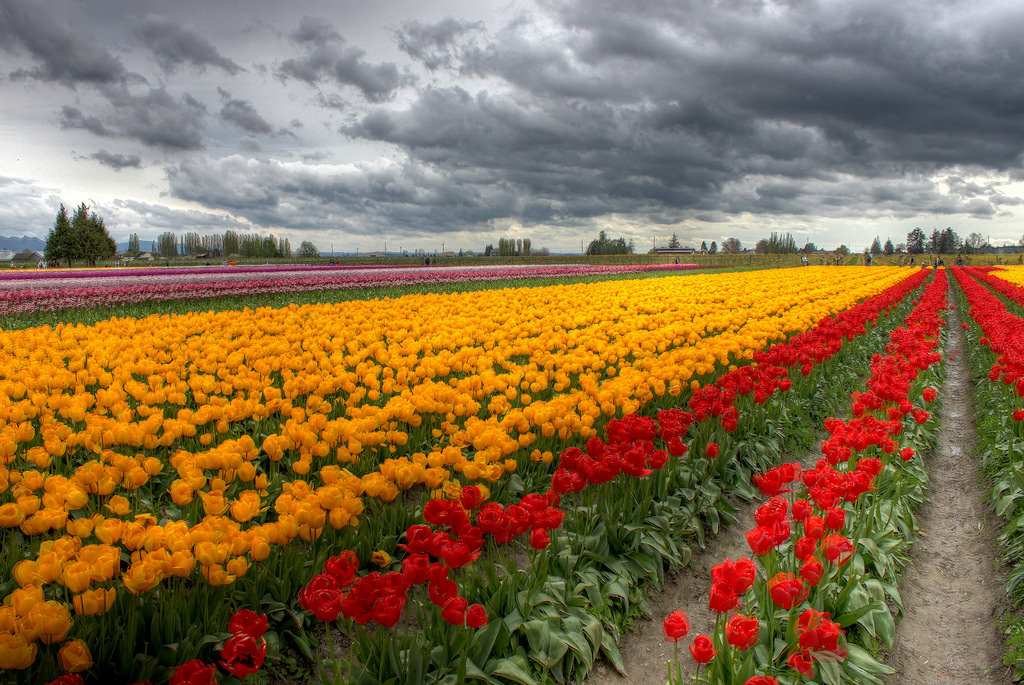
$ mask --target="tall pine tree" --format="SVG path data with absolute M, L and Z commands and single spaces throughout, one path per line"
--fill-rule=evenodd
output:
M 62 262 L 66 261 L 69 268 L 73 260 L 77 255 L 72 227 L 65 207 L 62 203 L 55 219 L 55 223 L 48 235 L 44 252 L 45 258 L 48 263 L 58 265 Z
M 112 257 L 116 252 L 116 244 L 109 235 L 103 221 L 94 212 L 90 214 L 87 206 L 83 202 L 75 211 L 71 221 L 76 257 L 83 259 L 91 266 L 95 266 L 99 259 Z

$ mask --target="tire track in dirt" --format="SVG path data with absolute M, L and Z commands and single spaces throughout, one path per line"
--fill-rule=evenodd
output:
M 884 681 L 889 685 L 922 685 L 960 683 L 999 684 L 1012 682 L 1002 662 L 1005 645 L 997 623 L 1006 603 L 1005 582 L 994 541 L 997 532 L 991 528 L 992 515 L 985 502 L 986 485 L 982 483 L 974 453 L 977 443 L 973 414 L 971 375 L 964 355 L 964 337 L 958 313 L 950 309 L 946 348 L 947 362 L 936 452 L 925 460 L 930 477 L 929 502 L 923 506 L 918 519 L 922 532 L 911 554 L 911 564 L 902 574 L 899 585 L 906 615 L 897 627 L 895 642 L 887 661 L 898 672 Z

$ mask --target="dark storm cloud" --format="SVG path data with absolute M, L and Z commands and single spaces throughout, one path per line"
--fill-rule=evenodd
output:
M 61 110 L 59 119 L 61 128 L 66 129 L 82 129 L 102 137 L 110 137 L 116 135 L 97 116 L 86 116 L 80 109 L 69 106 L 64 106 Z
M 105 88 L 101 90 L 109 106 L 108 110 L 97 115 L 85 115 L 76 107 L 64 106 L 60 114 L 61 128 L 77 128 L 86 130 L 100 136 L 133 139 L 148 146 L 170 150 L 197 150 L 203 147 L 202 132 L 206 109 L 202 104 L 187 94 L 176 98 L 162 88 L 156 89 L 151 88 L 140 94 L 135 94 L 123 86 Z
M 469 33 L 484 30 L 484 22 L 462 22 L 449 17 L 435 24 L 426 24 L 416 21 L 406 23 L 395 35 L 400 49 L 432 71 L 444 67 L 451 67 L 456 59 L 455 52 L 459 44 L 459 40 Z
M 996 200 L 939 193 L 930 181 L 897 197 L 855 188 L 954 167 L 1018 170 L 1024 145 L 1024 80 L 1016 74 L 1024 53 L 1024 7 L 1005 6 L 981 13 L 965 3 L 948 3 L 948 13 L 935 13 L 932 3 L 728 3 L 709 8 L 706 3 L 571 1 L 551 3 L 558 39 L 525 20 L 484 38 L 444 22 L 430 27 L 409 24 L 398 35 L 399 46 L 431 69 L 441 64 L 507 86 L 501 96 L 462 87 L 422 89 L 416 101 L 404 109 L 378 108 L 342 130 L 350 136 L 391 143 L 453 180 L 461 176 L 490 178 L 562 212 L 642 211 L 673 220 L 711 211 L 842 215 L 883 208 L 901 215 L 927 211 L 990 215 Z M 742 180 L 757 176 L 766 180 L 755 190 Z M 573 197 L 571 202 L 552 203 L 554 197 Z
M 130 154 L 112 153 L 105 150 L 101 150 L 88 156 L 94 160 L 117 171 L 126 168 L 142 168 L 141 157 L 137 154 Z
M 172 19 L 155 15 L 148 15 L 136 28 L 136 35 L 153 53 L 159 65 L 166 71 L 171 72 L 182 66 L 188 66 L 202 70 L 209 66 L 222 69 L 230 74 L 234 75 L 244 70 L 238 64 L 222 55 L 209 41 L 192 31 L 188 30 Z
M 80 83 L 103 84 L 121 81 L 127 76 L 122 62 L 102 47 L 89 32 L 75 31 L 45 4 L 26 0 L 0 0 L 0 45 L 9 51 L 19 46 L 28 52 L 36 64 L 34 68 L 17 70 L 9 74 L 14 78 L 28 78 L 59 82 L 71 86 Z
M 419 165 L 349 165 L 341 167 L 308 166 L 264 160 L 258 161 L 236 156 L 220 160 L 194 159 L 166 169 L 171 196 L 235 214 L 259 226 L 273 226 L 297 229 L 329 229 L 337 227 L 365 234 L 388 232 L 393 235 L 415 236 L 430 233 L 442 233 L 468 226 L 481 230 L 495 216 L 523 216 L 548 219 L 563 213 L 555 200 L 524 199 L 506 184 L 496 184 L 485 178 L 447 178 Z M 317 212 L 309 212 L 309 206 L 317 206 Z
M 220 111 L 220 117 L 224 120 L 235 125 L 252 134 L 270 134 L 274 130 L 271 124 L 260 115 L 250 101 L 237 99 L 228 99 Z
M 293 41 L 307 49 L 304 55 L 282 61 L 277 69 L 277 74 L 283 79 L 292 78 L 314 85 L 324 82 L 345 86 L 353 86 L 361 91 L 364 97 L 371 102 L 382 102 L 390 99 L 402 82 L 397 66 L 389 62 L 374 64 L 364 60 L 365 50 L 352 46 L 345 46 L 343 38 L 325 21 L 304 16 L 297 31 L 292 34 Z

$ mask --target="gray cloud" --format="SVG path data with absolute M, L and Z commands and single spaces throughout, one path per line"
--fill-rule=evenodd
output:
M 102 84 L 122 81 L 126 76 L 122 62 L 99 45 L 89 33 L 74 30 L 61 20 L 59 15 L 43 4 L 26 0 L 0 0 L 0 45 L 9 51 L 19 45 L 31 55 L 36 64 L 33 69 L 15 71 L 10 75 L 14 78 L 28 78 L 59 82 L 71 86 L 80 83 Z
M 355 86 L 370 102 L 382 102 L 390 99 L 402 82 L 397 66 L 389 62 L 374 64 L 364 61 L 365 51 L 356 47 L 345 47 L 343 39 L 326 21 L 305 17 L 301 20 L 299 29 L 292 35 L 293 40 L 308 49 L 304 55 L 282 61 L 277 68 L 277 73 L 282 79 L 293 78 L 312 85 L 325 81 L 343 86 Z
M 343 38 L 330 24 L 326 19 L 303 16 L 300 21 L 299 27 L 289 35 L 293 41 L 300 44 L 310 43 L 316 45 L 323 45 L 332 42 L 342 42 Z
M 424 13 L 414 22 L 391 0 L 350 15 L 293 19 L 255 3 L 249 28 L 237 29 L 228 10 L 191 0 L 142 21 L 101 8 L 75 26 L 77 15 L 45 12 L 26 0 L 0 0 L 0 50 L 10 53 L 14 76 L 79 86 L 73 101 L 54 84 L 0 82 L 6 96 L 46 98 L 56 125 L 114 139 L 126 163 L 146 145 L 166 154 L 166 185 L 155 189 L 261 227 L 364 233 L 493 232 L 498 226 L 548 226 L 554 235 L 620 222 L 633 226 L 715 223 L 781 230 L 824 222 L 905 221 L 928 213 L 996 223 L 1023 203 L 1008 181 L 1024 179 L 1024 82 L 1018 72 L 1024 57 L 1024 6 L 1012 3 L 912 0 L 902 2 L 805 0 L 701 2 L 693 0 L 527 0 L 514 15 L 485 0 L 465 18 Z M 153 65 L 138 43 L 76 39 L 102 32 L 108 23 L 110 33 L 139 31 L 164 69 L 155 88 L 122 66 Z M 224 54 L 270 66 L 244 72 Z M 268 97 L 235 98 L 217 86 L 248 94 L 265 88 Z M 235 129 L 204 125 L 211 114 Z M 182 26 L 187 16 L 210 40 Z
M 102 88 L 102 93 L 110 106 L 109 110 L 100 115 L 85 115 L 78 108 L 67 106 L 62 108 L 60 118 L 61 128 L 77 128 L 86 130 L 103 137 L 118 137 L 136 140 L 148 146 L 172 150 L 194 150 L 203 148 L 202 136 L 203 120 L 206 115 L 206 108 L 188 94 L 176 99 L 163 88 L 155 89 L 151 88 L 141 94 L 134 94 L 127 87 Z
M 153 53 L 159 65 L 166 71 L 171 72 L 182 66 L 188 66 L 201 70 L 207 67 L 217 67 L 233 75 L 245 70 L 233 61 L 223 56 L 209 41 L 171 19 L 155 15 L 148 15 L 136 28 L 136 35 Z
M 97 117 L 84 115 L 81 110 L 75 107 L 68 106 L 64 106 L 61 110 L 59 119 L 61 128 L 66 129 L 80 129 L 85 130 L 102 137 L 110 137 L 116 135 Z
M 471 32 L 483 31 L 485 27 L 482 21 L 470 22 L 459 21 L 450 17 L 433 24 L 426 24 L 416 21 L 406 23 L 395 35 L 399 48 L 414 59 L 422 63 L 431 71 L 444 67 L 451 67 L 457 59 L 456 53 L 461 39 Z
M 223 106 L 220 112 L 220 118 L 250 133 L 257 134 L 269 134 L 273 132 L 273 128 L 256 110 L 251 101 L 236 99 L 229 99 Z
M 112 153 L 105 150 L 101 150 L 90 155 L 89 158 L 94 160 L 117 171 L 126 168 L 142 168 L 141 157 L 137 154 L 130 154 Z

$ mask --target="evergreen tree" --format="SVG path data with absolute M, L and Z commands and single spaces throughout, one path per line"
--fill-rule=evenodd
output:
M 717 244 L 713 240 L 708 250 L 709 255 L 710 254 L 716 254 L 718 250 Z
M 59 264 L 64 260 L 69 268 L 75 255 L 73 232 L 65 207 L 61 204 L 55 220 L 55 224 L 49 233 L 46 242 L 44 253 L 46 261 L 52 264 Z
M 962 241 L 957 233 L 951 227 L 947 227 L 940 235 L 938 246 L 938 252 L 941 254 L 952 254 L 958 252 L 962 246 Z
M 941 246 L 941 241 L 942 233 L 937 229 L 933 229 L 932 235 L 928 242 L 928 252 L 935 254 L 938 254 Z
M 708 247 L 706 241 L 702 241 L 700 250 L 705 253 L 708 251 Z
M 895 252 L 895 248 L 891 240 L 892 239 L 888 239 L 883 247 L 883 254 L 888 255 L 893 255 Z
M 140 252 L 140 241 L 139 237 L 137 233 L 133 233 L 129 235 L 128 246 L 128 252 L 131 252 L 137 254 Z
M 673 233 L 668 243 L 668 248 L 672 249 L 676 249 L 680 247 L 680 244 L 676 233 Z
M 870 253 L 873 255 L 877 255 L 882 253 L 882 245 L 878 236 L 876 236 L 871 244 L 870 249 Z
M 926 237 L 923 231 L 919 228 L 916 228 L 907 235 L 907 245 L 906 249 L 908 254 L 924 254 Z
M 112 257 L 116 252 L 116 244 L 109 235 L 102 219 L 97 216 L 94 212 L 90 214 L 87 206 L 83 202 L 75 211 L 71 220 L 71 225 L 76 258 L 84 259 L 91 266 L 95 266 L 99 259 Z

